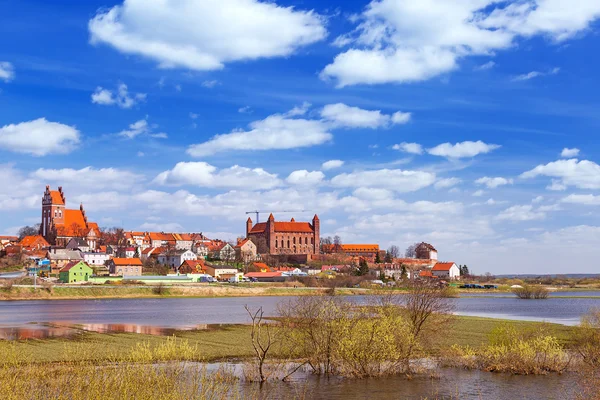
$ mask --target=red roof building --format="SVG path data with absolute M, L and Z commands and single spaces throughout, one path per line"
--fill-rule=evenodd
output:
M 307 222 L 296 222 L 293 218 L 288 222 L 276 221 L 272 213 L 266 222 L 262 223 L 253 224 L 251 218 L 248 218 L 246 228 L 247 238 L 252 240 L 256 245 L 258 254 L 283 255 L 306 255 L 319 253 L 320 231 L 320 221 L 316 214 L 311 223 Z

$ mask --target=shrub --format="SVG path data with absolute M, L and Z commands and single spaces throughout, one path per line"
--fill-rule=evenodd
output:
M 0 281 L 0 287 L 5 291 L 9 292 L 12 290 L 13 286 L 13 280 L 8 279 Z
M 584 363 L 593 368 L 600 368 L 600 309 L 595 309 L 583 317 L 580 325 L 575 334 L 575 347 L 580 356 L 581 356 Z
M 49 293 L 52 294 L 54 290 L 54 285 L 50 282 L 43 282 L 41 286 L 45 290 Z
M 526 285 L 522 287 L 513 288 L 512 291 L 515 295 L 521 299 L 546 299 L 549 295 L 549 290 L 542 286 L 536 286 Z
M 152 292 L 157 295 L 164 295 L 168 293 L 168 289 L 164 283 L 160 283 L 152 288 Z

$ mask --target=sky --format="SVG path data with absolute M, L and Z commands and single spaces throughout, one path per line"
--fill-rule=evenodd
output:
M 0 0 L 0 234 L 14 234 L 23 226 L 41 222 L 41 198 L 46 185 L 62 186 L 70 208 L 83 203 L 89 218 L 104 226 L 138 230 L 203 232 L 213 238 L 232 239 L 244 235 L 248 210 L 273 212 L 277 220 L 311 220 L 315 213 L 321 218 L 321 236 L 339 235 L 344 243 L 378 243 L 383 249 L 424 241 L 436 246 L 440 259 L 468 265 L 474 273 L 599 273 L 600 207 L 600 100 L 600 2 L 593 0 L 533 0 L 507 1 L 481 0 L 304 0 L 84 0 Z

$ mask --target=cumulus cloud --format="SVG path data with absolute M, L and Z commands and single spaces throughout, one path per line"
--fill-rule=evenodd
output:
M 500 213 L 496 218 L 498 220 L 521 221 L 541 220 L 546 217 L 546 213 L 542 211 L 532 209 L 534 207 L 530 205 L 516 205 L 511 207 L 510 207 Z
M 240 113 L 251 113 L 252 111 L 251 107 L 249 106 L 245 106 L 238 109 L 239 114 Z
M 351 173 L 346 173 L 335 176 L 331 181 L 331 185 L 339 187 L 365 187 L 384 188 L 393 190 L 399 192 L 413 192 L 431 185 L 435 182 L 436 177 L 434 173 L 422 171 L 417 171 L 394 169 L 379 169 L 381 170 L 363 171 L 358 171 Z
M 481 141 L 474 142 L 472 141 L 467 141 L 454 144 L 444 143 L 432 148 L 428 149 L 427 152 L 432 155 L 450 158 L 469 158 L 474 157 L 480 154 L 486 154 L 501 147 L 500 145 L 492 144 L 487 144 Z
M 204 162 L 178 162 L 173 169 L 161 173 L 155 178 L 154 182 L 159 184 L 176 186 L 187 185 L 192 185 L 201 187 L 218 188 L 232 188 L 256 190 L 270 189 L 280 185 L 281 183 L 276 174 L 271 174 L 261 168 L 252 169 L 235 165 L 228 168 L 221 169 Z
M 474 69 L 474 70 L 478 71 L 482 71 L 491 69 L 497 64 L 493 61 L 489 61 L 481 65 L 476 66 Z
M 520 178 L 529 179 L 541 176 L 545 176 L 553 178 L 552 184 L 548 189 L 555 190 L 563 190 L 570 185 L 582 189 L 600 189 L 600 165 L 588 160 L 565 159 L 556 161 L 543 165 L 539 165 L 533 169 L 521 174 Z
M 407 123 L 410 119 L 411 113 L 406 113 L 398 112 L 391 115 L 384 114 L 379 110 L 372 111 L 346 105 L 341 103 L 326 105 L 321 111 L 321 115 L 323 119 L 330 122 L 337 127 L 360 128 L 369 128 L 374 129 L 382 127 L 387 127 L 393 124 L 402 124 Z
M 576 157 L 579 155 L 580 151 L 578 148 L 563 148 L 562 152 L 561 153 L 561 157 L 566 158 L 571 158 Z
M 30 176 L 43 182 L 56 182 L 62 185 L 73 185 L 97 189 L 126 189 L 131 187 L 143 180 L 143 176 L 129 171 L 113 168 L 102 168 L 98 169 L 90 166 L 78 170 L 69 168 L 59 169 L 51 169 L 41 168 L 31 173 Z
M 196 70 L 210 70 L 221 69 L 227 62 L 265 58 L 289 56 L 302 47 L 321 40 L 326 36 L 325 19 L 314 12 L 279 6 L 273 2 L 264 2 L 256 0 L 185 0 L 175 1 L 153 0 L 126 0 L 121 4 L 108 9 L 101 9 L 88 23 L 92 44 L 105 43 L 123 53 L 139 55 L 156 61 L 162 69 L 180 67 Z
M 102 105 L 116 105 L 121 108 L 128 109 L 141 102 L 146 100 L 147 94 L 141 93 L 129 94 L 127 85 L 123 84 L 120 84 L 115 92 L 112 91 L 99 86 L 91 96 L 92 103 Z
M 567 10 L 561 0 L 528 0 L 508 2 L 493 0 L 466 1 L 444 0 L 372 0 L 360 15 L 353 18 L 358 24 L 355 30 L 336 39 L 334 44 L 348 49 L 337 55 L 331 64 L 327 65 L 321 73 L 322 79 L 336 79 L 338 87 L 360 84 L 402 83 L 426 80 L 457 69 L 461 60 L 467 56 L 488 55 L 513 47 L 517 38 L 542 35 L 558 42 L 568 39 L 587 29 L 593 21 L 600 17 L 600 4 L 594 0 L 576 0 Z
M 437 189 L 449 188 L 457 185 L 462 182 L 461 179 L 454 177 L 450 177 L 452 178 L 446 178 L 438 180 L 433 186 Z
M 67 154 L 74 150 L 80 142 L 80 133 L 75 127 L 48 121 L 44 117 L 31 121 L 14 124 L 6 125 L 0 128 L 0 148 L 13 152 L 31 154 L 35 156 L 44 156 L 50 154 Z
M 14 79 L 15 75 L 14 69 L 13 65 L 9 62 L 3 61 L 4 62 L 0 62 L 0 80 L 5 80 L 3 81 L 8 82 Z
M 133 139 L 140 135 L 147 135 L 154 138 L 160 139 L 164 139 L 169 138 L 167 134 L 163 132 L 152 132 L 157 127 L 151 125 L 145 120 L 139 120 L 134 123 L 130 124 L 128 129 L 122 131 L 117 135 L 124 137 L 128 139 Z
M 314 186 L 320 184 L 324 180 L 325 176 L 322 171 L 316 171 L 299 170 L 291 172 L 286 180 L 289 184 L 301 186 Z
M 600 196 L 589 194 L 572 194 L 560 200 L 562 201 L 560 202 L 573 204 L 592 205 L 600 205 Z
M 403 143 L 392 145 L 392 149 L 412 154 L 419 154 L 417 155 L 423 154 L 423 149 L 421 145 L 417 143 L 411 143 L 403 142 Z
M 509 179 L 501 177 L 489 177 L 485 176 L 487 177 L 483 177 L 476 180 L 475 183 L 479 185 L 485 185 L 487 188 L 492 189 L 496 188 L 500 186 L 511 184 L 513 184 L 513 179 Z
M 263 120 L 255 121 L 250 124 L 250 131 L 235 130 L 227 134 L 216 135 L 208 141 L 203 143 L 191 145 L 186 152 L 193 157 L 201 157 L 229 150 L 255 150 L 286 149 L 308 147 L 322 144 L 330 141 L 333 137 L 324 123 L 318 120 L 298 119 L 290 118 L 280 114 L 274 114 Z
M 344 165 L 344 161 L 340 160 L 331 160 L 324 162 L 322 165 L 322 169 L 325 170 L 329 170 L 337 168 L 339 168 Z

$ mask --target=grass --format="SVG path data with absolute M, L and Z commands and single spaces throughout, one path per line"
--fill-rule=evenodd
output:
M 157 348 L 170 339 L 166 337 L 128 333 L 105 334 L 86 332 L 73 338 L 60 338 L 9 342 L 0 340 L 0 354 L 4 354 L 9 349 L 13 349 L 27 359 L 35 363 L 54 363 L 66 361 L 83 361 L 106 362 L 118 359 L 127 354 L 129 350 L 143 343 L 151 348 Z M 250 342 L 250 325 L 223 325 L 218 327 L 200 331 L 178 331 L 174 340 L 187 342 L 191 347 L 197 347 L 197 351 L 194 355 L 194 360 L 207 362 L 245 359 L 254 355 Z M 526 329 L 539 329 L 544 327 L 562 343 L 568 347 L 571 343 L 569 337 L 575 328 L 554 324 L 548 324 L 533 322 L 512 321 L 461 316 L 456 318 L 444 339 L 429 349 L 430 355 L 437 355 L 442 349 L 450 347 L 455 344 L 462 346 L 479 347 L 487 344 L 489 336 L 496 327 L 507 324 Z M 70 347 L 78 351 L 69 351 Z

